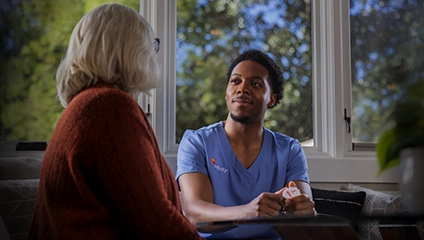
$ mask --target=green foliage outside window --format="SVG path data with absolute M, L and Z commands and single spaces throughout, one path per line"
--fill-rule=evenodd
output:
M 245 1 L 215 0 L 177 0 L 177 34 L 176 131 L 177 143 L 186 129 L 195 129 L 226 118 L 227 110 L 225 103 L 226 73 L 231 61 L 244 50 L 255 48 L 268 52 L 282 68 L 286 82 L 283 101 L 276 107 L 267 111 L 265 126 L 304 141 L 313 138 L 311 19 L 311 8 L 314 1 L 302 0 L 249 0 Z M 13 140 L 48 141 L 63 109 L 56 97 L 56 69 L 66 49 L 72 29 L 82 16 L 103 1 L 25 0 L 3 2 L 0 12 L 0 140 Z M 384 113 L 392 105 L 398 94 L 411 81 L 423 78 L 424 37 L 424 2 L 416 0 L 403 1 L 401 5 L 394 1 L 366 0 L 351 0 L 352 93 L 352 130 L 357 141 L 374 143 L 381 132 Z M 139 10 L 139 0 L 121 0 L 120 2 Z
M 352 125 L 354 142 L 371 142 L 375 143 L 382 132 L 387 121 L 387 115 L 398 99 L 409 85 L 418 81 L 423 81 L 424 77 L 424 2 L 419 0 L 399 1 L 363 0 L 351 0 L 351 17 L 350 21 L 351 31 L 352 81 Z
M 72 30 L 82 16 L 93 8 L 106 2 L 103 1 L 41 0 L 36 1 L 26 0 L 17 0 L 4 3 L 0 12 L 1 49 L 0 66 L 0 77 L 1 81 L 0 90 L 0 140 L 15 140 L 48 141 L 52 133 L 56 123 L 63 109 L 56 97 L 56 83 L 55 76 L 57 67 L 66 49 Z M 139 0 L 123 0 L 115 2 L 126 4 L 139 12 Z
M 264 124 L 267 128 L 298 138 L 301 142 L 313 138 L 312 106 L 311 5 L 309 1 L 300 0 L 288 1 L 274 0 L 266 1 L 252 0 L 248 1 L 206 0 L 201 1 L 183 0 L 177 0 L 177 62 L 176 141 L 178 142 L 186 129 L 195 129 L 221 120 L 225 120 L 228 113 L 225 100 L 226 76 L 229 65 L 241 52 L 251 48 L 262 50 L 268 53 L 280 66 L 284 72 L 285 86 L 284 97 L 281 103 L 274 108 L 267 111 Z

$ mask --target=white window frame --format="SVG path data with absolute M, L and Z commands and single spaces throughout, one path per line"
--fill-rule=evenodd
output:
M 398 168 L 394 168 L 378 175 L 378 165 L 374 151 L 352 151 L 352 136 L 347 131 L 347 126 L 343 116 L 345 107 L 349 117 L 351 113 L 351 98 L 350 49 L 349 0 L 314 0 L 312 4 L 313 63 L 314 125 L 314 147 L 304 147 L 305 153 L 308 160 L 310 180 L 317 182 L 343 182 L 394 183 L 398 182 Z M 150 97 L 146 96 L 139 100 L 141 105 L 146 110 L 149 104 L 152 112 L 151 121 L 154 130 L 160 147 L 163 154 L 172 168 L 176 170 L 176 157 L 178 146 L 175 142 L 175 126 L 176 72 L 175 68 L 176 38 L 176 0 L 145 0 L 140 2 L 141 13 L 150 22 L 161 42 L 161 49 L 158 55 L 158 61 L 162 70 L 162 76 L 157 89 L 153 91 Z

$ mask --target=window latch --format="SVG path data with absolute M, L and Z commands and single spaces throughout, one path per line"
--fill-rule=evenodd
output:
M 148 104 L 147 109 L 148 107 L 146 114 L 148 117 L 151 116 L 150 108 L 150 104 Z
M 344 112 L 344 119 L 347 123 L 348 127 L 348 133 L 352 132 L 351 131 L 351 117 L 347 117 L 347 111 L 345 107 Z

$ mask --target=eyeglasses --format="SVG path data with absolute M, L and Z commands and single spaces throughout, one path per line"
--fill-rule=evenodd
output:
M 159 38 L 155 38 L 154 43 L 153 41 L 154 49 L 154 54 L 157 54 L 159 52 L 160 46 L 160 40 Z

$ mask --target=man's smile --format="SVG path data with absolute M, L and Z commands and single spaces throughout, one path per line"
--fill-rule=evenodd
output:
M 237 97 L 233 99 L 232 98 L 232 102 L 237 104 L 240 105 L 249 105 L 253 104 L 253 101 L 248 98 L 244 97 Z

